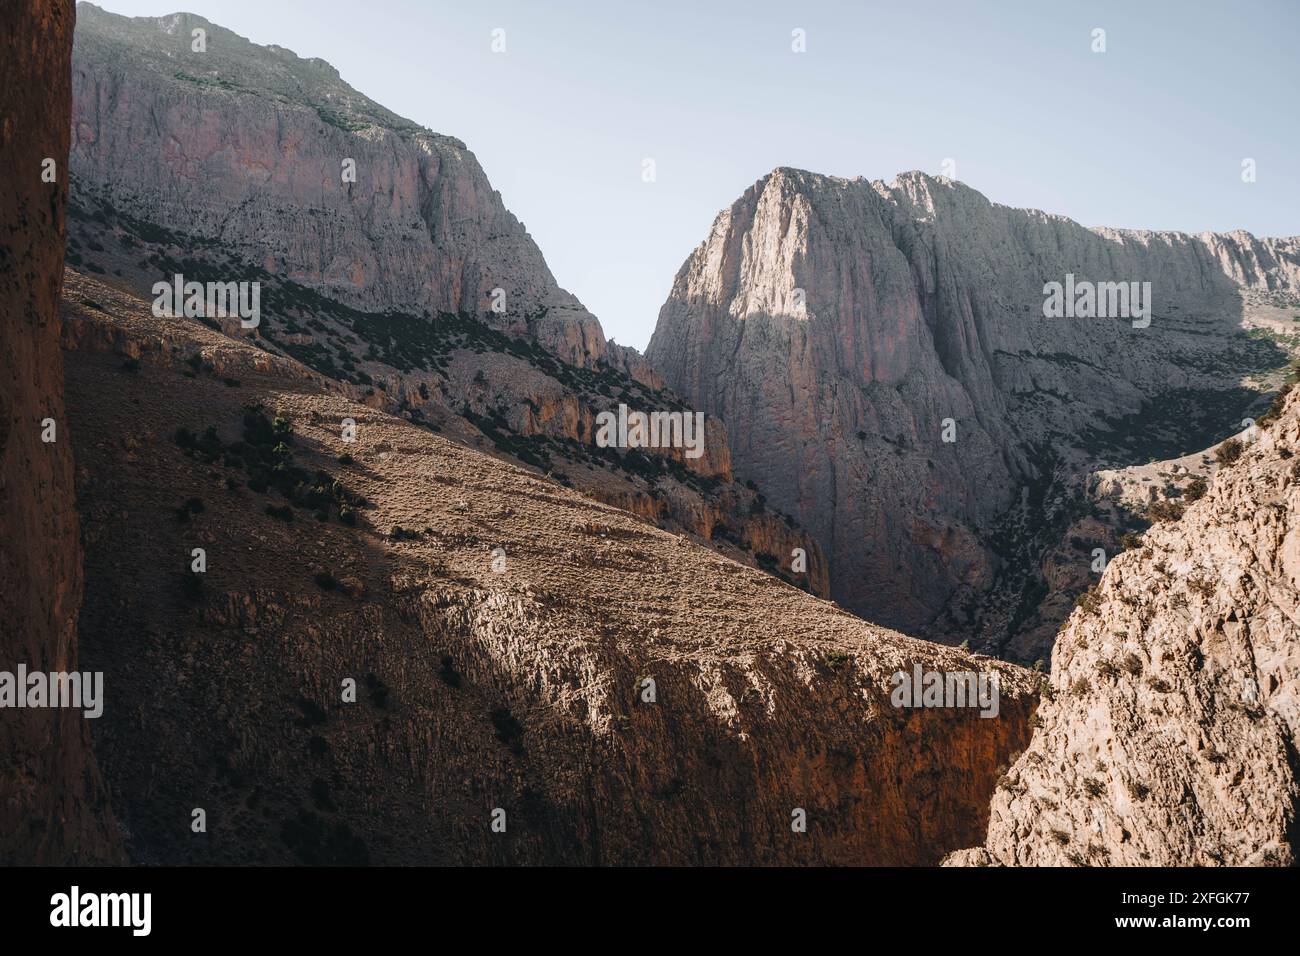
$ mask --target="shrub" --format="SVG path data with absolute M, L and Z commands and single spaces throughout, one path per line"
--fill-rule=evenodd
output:
M 1244 447 L 1241 441 L 1235 437 L 1228 439 L 1217 448 L 1214 454 L 1215 459 L 1221 467 L 1228 467 L 1237 462 L 1243 453 Z
M 1182 502 L 1174 500 L 1161 500 L 1152 503 L 1148 509 L 1147 514 L 1150 520 L 1154 522 L 1168 522 L 1177 521 L 1184 514 L 1185 506 Z
M 1281 414 L 1286 402 L 1287 397 L 1296 384 L 1289 382 L 1284 384 L 1274 398 L 1269 409 L 1256 420 L 1256 424 L 1261 428 L 1265 428 L 1280 418 Z
M 313 578 L 316 584 L 324 591 L 332 591 L 336 589 L 338 583 L 331 573 L 327 571 L 316 572 Z
M 1184 496 L 1188 502 L 1194 502 L 1200 500 L 1208 492 L 1208 485 L 1204 478 L 1197 477 L 1191 481 L 1184 490 Z
M 273 506 L 269 505 L 265 507 L 265 513 L 270 516 L 290 524 L 293 520 L 293 509 L 287 505 L 279 506 Z M 253 484 L 250 480 L 250 488 Z
M 1098 609 L 1101 603 L 1098 586 L 1094 584 L 1076 598 L 1075 606 L 1081 609 L 1087 614 L 1095 613 Z
M 834 650 L 826 653 L 825 658 L 826 665 L 833 670 L 837 670 L 848 664 L 851 659 L 849 653 L 842 651 Z

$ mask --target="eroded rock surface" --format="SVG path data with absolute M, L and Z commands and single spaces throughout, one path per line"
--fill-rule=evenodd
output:
M 1087 229 L 1063 217 L 999 206 L 960 183 L 910 172 L 889 183 L 842 179 L 782 168 L 762 179 L 716 219 L 710 234 L 683 264 L 646 355 L 673 390 L 727 423 L 736 473 L 755 478 L 772 499 L 818 539 L 830 560 L 832 595 L 864 616 L 945 641 L 970 637 L 976 646 L 1033 660 L 1048 648 L 1015 646 L 1010 642 L 1035 614 L 1045 584 L 1038 566 L 1072 519 L 1070 481 L 1107 461 L 1123 464 L 1190 452 L 1225 437 L 1269 386 L 1247 387 L 1242 378 L 1284 366 L 1287 351 L 1270 337 L 1248 337 L 1241 329 L 1256 315 L 1293 302 L 1300 283 L 1300 240 Z M 1154 308 L 1149 327 L 1135 327 L 1131 319 L 1043 318 L 1044 284 L 1068 276 L 1091 282 L 1151 282 Z M 1054 622 L 1032 622 L 1049 641 Z
M 597 448 L 595 418 L 624 404 L 634 411 L 691 412 L 634 350 L 606 342 L 597 319 L 556 284 L 537 246 L 505 206 L 464 144 L 400 118 L 347 85 L 330 65 L 275 46 L 259 46 L 196 15 L 127 19 L 84 3 L 74 51 L 74 113 L 69 263 L 145 294 L 159 281 L 257 281 L 260 289 L 260 325 L 250 330 L 230 316 L 211 325 L 354 387 L 357 399 L 475 447 L 510 459 L 699 540 L 824 596 L 829 590 L 828 566 L 821 549 L 796 522 L 767 503 L 760 488 L 734 478 L 724 424 L 709 415 L 699 457 L 675 448 L 631 450 Z M 354 164 L 355 176 L 344 181 L 345 162 Z M 202 31 L 203 52 L 194 50 L 196 30 Z
M 80 444 L 78 486 L 88 552 L 83 652 L 125 702 L 104 715 L 95 744 L 139 863 L 929 863 L 980 838 L 993 785 L 1027 741 L 1037 681 L 1015 666 L 917 640 L 865 623 L 830 604 L 608 505 L 353 400 L 347 387 L 185 318 L 152 318 L 147 303 L 70 272 L 67 335 L 71 430 Z M 908 710 L 891 707 L 889 675 L 917 663 L 929 670 L 994 672 L 1002 679 L 999 717 L 986 719 L 971 709 Z M 258 469 L 268 454 L 305 475 L 305 486 L 266 487 Z M 207 834 L 189 832 L 193 807 L 207 810 Z M 343 418 L 359 424 L 355 443 L 340 439 Z M 791 830 L 794 810 L 807 811 L 807 833 Z M 506 832 L 492 832 L 493 810 L 505 810 Z M 206 571 L 193 574 L 194 548 L 204 549 Z M 356 681 L 356 702 L 344 700 L 347 679 Z
M 998 786 L 985 847 L 953 856 L 951 863 L 1025 865 L 1294 865 L 1300 845 L 1297 728 L 1300 724 L 1300 402 L 1293 394 L 1276 421 L 1266 421 L 1239 459 L 1217 471 L 1204 497 L 1188 505 L 1180 520 L 1155 524 L 1139 545 L 1111 561 L 1098 588 L 1088 593 L 1061 632 L 1033 743 Z
M 64 672 L 78 668 L 76 625 L 82 590 L 81 553 L 73 483 L 73 458 L 64 407 L 62 357 L 59 346 L 59 299 L 62 282 L 70 97 L 70 57 L 74 17 L 73 4 L 59 0 L 15 0 L 0 8 L 0 275 L 0 622 L 0 669 L 14 675 L 19 664 L 34 672 Z M 88 725 L 80 709 L 14 708 L 0 709 L 0 863 L 48 864 L 113 860 L 117 836 L 90 750 Z
M 126 18 L 83 2 L 74 51 L 73 169 L 80 189 L 92 191 L 122 213 L 221 247 L 228 256 L 296 280 L 351 306 L 374 312 L 473 313 L 515 331 L 529 331 L 544 346 L 576 365 L 605 357 L 606 343 L 598 321 L 558 285 L 525 227 L 507 210 L 466 144 L 404 120 L 350 87 L 328 63 L 275 46 L 259 46 L 197 15 L 181 13 L 155 18 Z M 492 311 L 496 289 L 503 291 L 504 313 Z M 193 50 L 195 29 L 204 31 L 204 51 Z M 355 181 L 344 181 L 345 160 L 355 165 Z

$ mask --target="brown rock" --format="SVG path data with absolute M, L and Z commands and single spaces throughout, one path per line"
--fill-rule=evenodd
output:
M 1137 548 L 1112 559 L 1097 590 L 1089 594 L 1061 631 L 1034 741 L 1012 768 L 994 798 L 985 850 L 949 859 L 958 865 L 987 858 L 1004 865 L 1295 865 L 1296 811 L 1300 796 L 1295 757 L 1300 716 L 1300 468 L 1300 397 L 1298 392 L 1236 463 L 1219 471 L 1204 498 L 1190 505 L 1181 520 L 1154 525 Z
M 0 668 L 12 674 L 19 663 L 31 671 L 69 671 L 79 668 L 76 627 L 83 586 L 70 431 L 64 410 L 58 307 L 62 278 L 70 100 L 70 56 L 75 9 L 69 0 L 14 0 L 0 7 L 0 268 L 0 622 Z M 91 753 L 89 727 L 80 709 L 0 709 L 0 861 L 50 864 L 113 860 L 116 856 L 116 834 Z M 54 420 L 55 441 L 41 441 L 46 419 Z M 42 181 L 46 160 L 54 160 L 55 182 Z M 111 710 L 117 690 L 109 683 L 106 689 Z

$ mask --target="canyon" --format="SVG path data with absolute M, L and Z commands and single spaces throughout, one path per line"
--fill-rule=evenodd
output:
M 999 206 L 961 183 L 912 171 L 887 182 L 832 177 L 782 167 L 760 180 L 716 218 L 710 233 L 680 269 L 646 354 L 672 390 L 727 424 L 733 467 L 757 479 L 771 500 L 809 530 L 830 559 L 830 594 L 854 612 L 913 633 L 1028 662 L 1050 658 L 1052 640 L 1076 593 L 1089 584 L 1085 555 L 1072 559 L 1084 572 L 1073 593 L 1053 588 L 1048 556 L 1099 506 L 1088 495 L 1092 471 L 1187 455 L 1223 440 L 1262 408 L 1286 375 L 1300 299 L 1300 240 L 1085 228 L 1063 217 Z M 1146 321 L 1044 317 L 1050 284 L 1067 282 L 1091 283 L 1150 282 Z M 1112 553 L 1124 526 L 1103 521 L 1096 540 Z
M 600 497 L 824 596 L 829 574 L 821 549 L 789 516 L 776 512 L 753 483 L 734 480 L 724 423 L 710 416 L 700 456 L 676 448 L 604 450 L 593 445 L 598 416 L 624 403 L 642 412 L 684 413 L 689 411 L 635 351 L 607 342 L 598 320 L 557 284 L 534 241 L 505 205 L 464 143 L 402 119 L 347 85 L 330 65 L 280 47 L 259 46 L 201 17 L 184 13 L 158 18 L 126 18 L 82 3 L 72 58 L 73 98 L 68 260 L 75 269 L 120 280 L 141 294 L 179 274 L 196 283 L 258 282 L 261 317 L 256 329 L 220 324 L 273 354 L 295 358 L 329 378 L 352 384 L 360 400 Z M 205 31 L 204 51 L 191 49 L 195 29 Z M 794 571 L 795 550 L 806 556 L 804 570 Z
M 86 5 L 61 0 L 26 0 L 3 10 L 4 287 L 0 361 L 0 608 L 7 620 L 0 670 L 102 674 L 93 720 L 70 708 L 0 709 L 0 862 L 262 865 L 1294 865 L 1299 844 L 1300 391 L 1295 391 L 1300 240 L 1101 229 L 993 203 L 963 184 L 913 171 L 886 183 L 777 168 L 724 211 L 678 273 L 646 355 L 607 342 L 598 320 L 563 288 L 464 143 L 402 119 L 350 87 L 327 62 L 251 42 L 195 14 L 129 19 Z M 153 305 L 152 286 L 175 279 L 256 284 L 260 321 Z M 1050 284 L 1139 282 L 1140 310 L 1103 319 L 1045 315 Z M 681 443 L 597 439 L 634 411 L 650 422 L 705 422 Z M 7 72 L 22 57 L 39 82 Z
M 153 317 L 147 299 L 69 269 L 64 306 L 68 414 L 85 542 L 85 599 L 80 625 L 83 667 L 104 673 L 106 705 L 92 732 L 130 859 L 147 864 L 929 864 L 982 838 L 995 782 L 1027 744 L 1041 678 L 1015 666 L 884 630 L 691 539 L 353 399 L 347 386 L 185 317 Z M 913 670 L 993 674 L 999 689 L 998 715 L 892 706 L 890 674 Z M 194 809 L 205 811 L 206 831 L 190 831 Z M 356 422 L 355 441 L 343 441 L 342 421 Z M 807 830 L 791 828 L 800 810 Z
M 1300 837 L 1300 769 L 1296 762 L 1300 686 L 1300 394 L 1293 390 L 1277 399 L 1250 443 L 1178 520 L 1161 522 L 1144 534 L 1140 546 L 1117 556 L 1060 633 L 1032 744 L 999 783 L 985 844 L 949 857 L 951 865 L 1294 866 Z

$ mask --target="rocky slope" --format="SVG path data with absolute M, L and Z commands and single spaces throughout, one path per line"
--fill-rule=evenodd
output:
M 87 581 L 81 633 L 86 662 L 105 671 L 116 700 L 96 727 L 96 748 L 137 863 L 929 863 L 980 838 L 994 784 L 1027 742 L 1038 682 L 1018 667 L 900 636 L 605 504 L 358 402 L 356 388 L 184 318 L 152 318 L 146 301 L 70 271 L 66 301 L 70 430 L 79 444 L 78 492 L 85 530 Z M 1000 714 L 989 720 L 968 709 L 905 710 L 891 707 L 889 675 L 916 662 L 929 670 L 994 672 L 1001 677 Z M 357 422 L 356 442 L 341 441 L 341 421 Z M 794 810 L 807 811 L 807 832 L 791 830 Z M 192 832 L 193 810 L 205 810 L 206 832 Z M 505 811 L 505 833 L 491 829 L 496 809 Z M 206 570 L 194 574 L 195 549 L 202 549 Z
M 646 355 L 676 393 L 727 422 L 734 466 L 815 535 L 830 558 L 832 595 L 866 616 L 942 640 L 972 639 L 976 646 L 1029 659 L 1045 655 L 1057 620 L 1034 621 L 1045 588 L 1040 562 L 1084 508 L 1082 478 L 1093 467 L 1183 455 L 1226 437 L 1275 381 L 1288 352 L 1274 337 L 1247 334 L 1242 327 L 1275 320 L 1300 290 L 1300 240 L 1087 229 L 1061 217 L 1000 206 L 958 183 L 909 172 L 889 184 L 777 169 L 719 215 L 708 237 L 683 264 Z M 1154 310 L 1148 327 L 1127 319 L 1043 318 L 1044 284 L 1067 277 L 1096 282 L 1151 282 Z M 1012 642 L 1025 627 L 1040 635 L 1026 645 Z
M 82 3 L 74 50 L 73 185 L 68 262 L 143 292 L 179 273 L 195 281 L 259 281 L 262 322 L 250 331 L 234 319 L 218 323 L 223 330 L 363 389 L 366 403 L 572 484 L 673 531 L 682 531 L 823 596 L 829 591 L 827 563 L 818 545 L 789 518 L 768 506 L 759 489 L 733 480 L 725 428 L 717 418 L 707 420 L 705 454 L 697 460 L 672 449 L 628 453 L 594 447 L 595 417 L 624 403 L 636 411 L 687 410 L 635 351 L 607 343 L 596 318 L 557 285 L 534 242 L 506 208 L 464 143 L 417 127 L 355 91 L 327 64 L 278 47 L 261 47 L 200 17 L 125 18 Z M 342 181 L 343 161 L 355 161 L 355 182 Z M 194 51 L 194 30 L 204 31 L 205 51 Z M 806 553 L 806 570 L 797 571 L 796 548 Z
M 398 311 L 416 315 L 466 312 L 491 320 L 500 327 L 528 331 L 545 347 L 574 364 L 590 364 L 607 353 L 599 323 L 572 295 L 559 288 L 531 238 L 493 190 L 473 154 L 459 140 L 430 132 L 394 114 L 350 87 L 329 64 L 276 46 L 261 47 L 197 15 L 180 13 L 158 18 L 126 18 L 81 2 L 74 51 L 73 169 L 80 189 L 101 197 L 122 214 L 183 231 L 193 243 L 219 243 L 225 255 L 311 287 L 347 305 L 371 312 Z M 504 290 L 504 313 L 492 311 L 494 289 Z M 355 163 L 355 181 L 344 181 L 344 160 Z M 205 50 L 194 51 L 194 30 L 204 31 Z
M 1295 865 L 1300 842 L 1300 762 L 1297 758 L 1300 693 L 1300 393 L 1282 399 L 1235 461 L 1229 461 L 1179 520 L 1156 524 L 1134 548 L 1111 561 L 1099 586 L 1088 593 L 1061 633 L 1032 745 L 998 786 L 985 847 L 952 856 L 951 863 L 982 865 Z
M 64 407 L 58 305 L 62 280 L 73 8 L 61 0 L 16 0 L 0 8 L 0 258 L 0 621 L 0 669 L 12 675 L 21 664 L 31 672 L 69 671 L 79 668 L 76 622 L 82 591 L 81 556 L 73 483 L 73 458 Z M 115 858 L 117 836 L 91 751 L 88 723 L 80 709 L 6 709 L 0 712 L 0 863 L 102 862 Z M 53 182 L 42 177 L 52 160 Z

